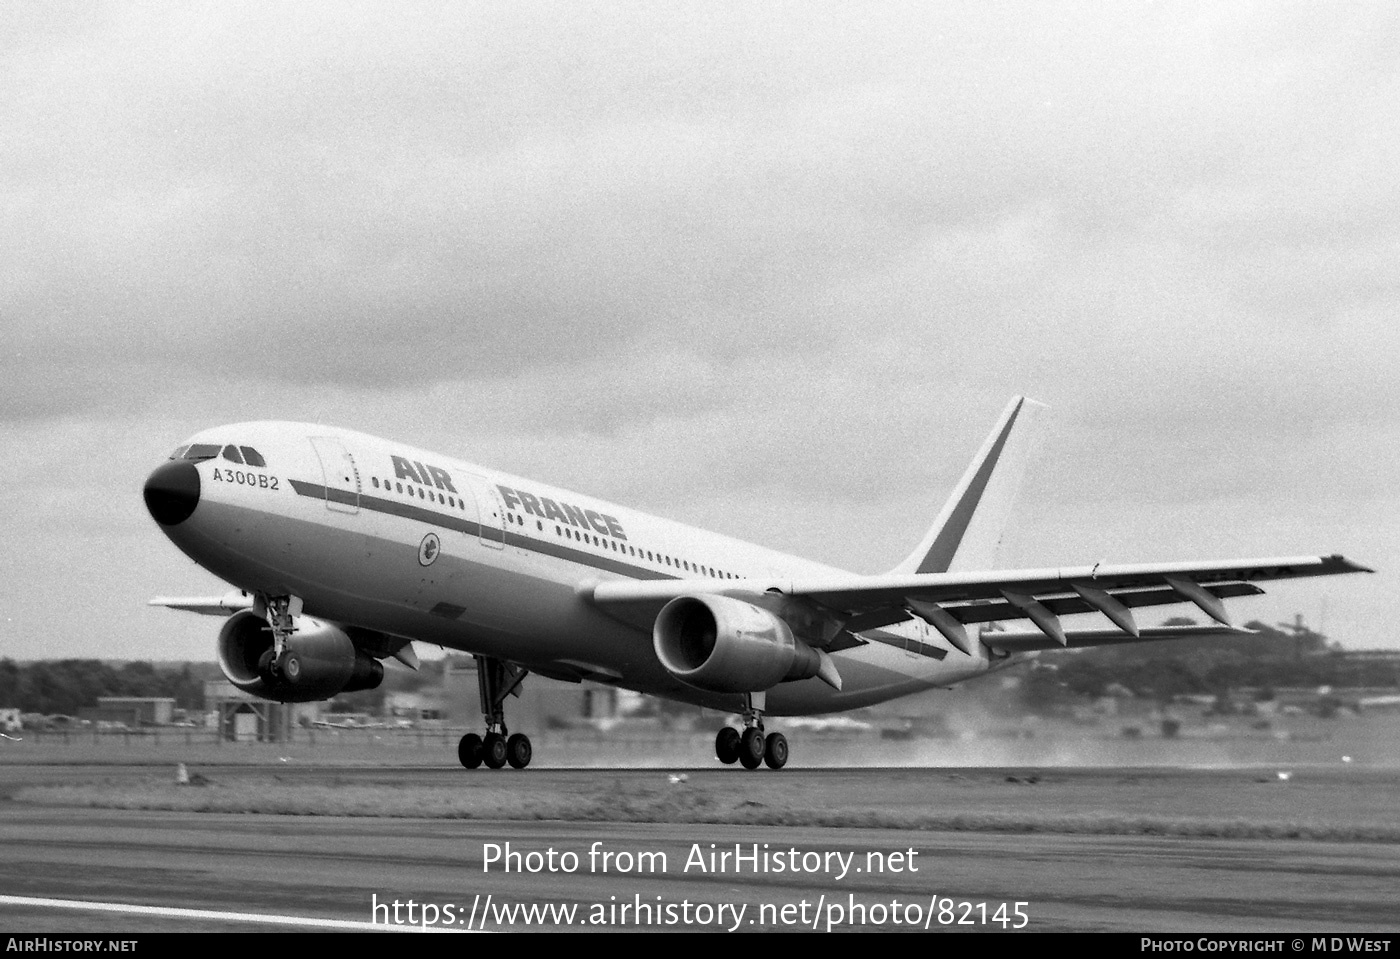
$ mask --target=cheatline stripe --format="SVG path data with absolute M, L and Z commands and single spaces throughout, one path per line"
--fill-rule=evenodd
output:
M 357 498 L 354 493 L 296 479 L 289 479 L 294 491 L 304 497 L 329 500 L 371 511 L 407 518 L 438 527 L 455 530 L 508 546 L 513 546 L 609 572 L 618 573 L 636 579 L 682 579 L 681 575 L 668 573 L 605 556 L 600 556 L 546 539 L 528 537 L 509 530 L 502 531 L 492 527 L 486 528 L 485 533 L 479 524 L 451 514 L 361 492 Z
M 389 924 L 337 919 L 168 907 L 144 906 L 120 903 L 0 895 L 0 905 L 29 906 L 164 917 L 345 930 L 403 932 L 464 932 L 468 930 L 445 927 Z

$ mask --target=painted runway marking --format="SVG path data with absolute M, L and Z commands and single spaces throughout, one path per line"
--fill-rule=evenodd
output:
M 384 924 L 361 921 L 273 914 L 263 914 L 169 907 L 146 906 L 118 903 L 0 895 L 0 905 L 15 905 L 191 919 L 198 919 L 345 930 L 401 932 L 460 932 L 465 930 L 428 926 Z

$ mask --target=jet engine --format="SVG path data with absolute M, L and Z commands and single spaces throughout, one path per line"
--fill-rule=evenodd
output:
M 376 688 L 383 679 L 383 667 L 378 661 L 359 650 L 346 632 L 337 626 L 303 616 L 294 617 L 295 630 L 279 663 L 273 664 L 273 635 L 265 618 L 246 610 L 234 614 L 225 623 L 219 634 L 217 647 L 219 664 L 228 680 L 243 691 L 267 699 L 282 702 L 306 702 L 327 699 L 340 693 Z
M 695 688 L 712 692 L 735 693 L 762 691 L 783 682 L 818 676 L 839 690 L 841 682 L 829 657 L 794 637 L 787 623 L 771 612 L 741 600 L 723 596 L 703 595 L 673 599 L 660 611 L 654 626 L 654 648 L 661 663 L 675 678 Z

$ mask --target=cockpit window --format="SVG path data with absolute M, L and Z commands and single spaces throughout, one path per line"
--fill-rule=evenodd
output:
M 219 455 L 221 448 L 218 444 L 193 444 L 187 448 L 182 457 L 183 459 L 199 461 L 213 458 Z
M 223 448 L 223 457 L 227 460 L 242 465 L 243 459 L 237 448 L 231 444 Z
M 180 446 L 170 455 L 169 459 L 176 460 L 181 458 L 188 448 L 188 446 Z
M 240 447 L 244 460 L 247 465 L 258 467 L 265 467 L 266 463 L 260 453 L 251 447 L 244 446 Z

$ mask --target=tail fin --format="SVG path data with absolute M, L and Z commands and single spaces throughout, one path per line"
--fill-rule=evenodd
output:
M 914 551 L 891 574 L 933 573 L 995 568 L 996 556 L 1018 488 L 1040 433 L 1034 426 L 1045 405 L 1019 396 L 1013 398 L 934 523 Z

